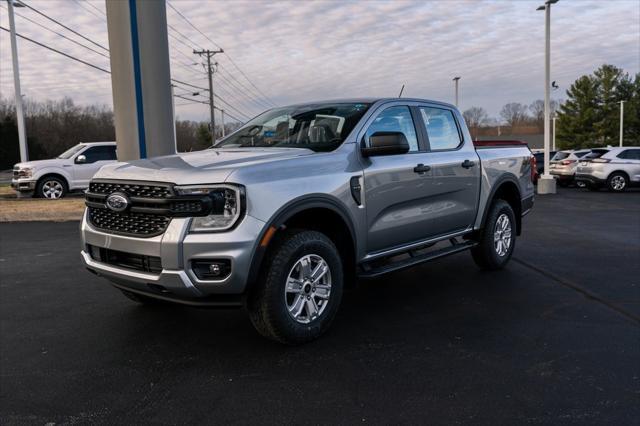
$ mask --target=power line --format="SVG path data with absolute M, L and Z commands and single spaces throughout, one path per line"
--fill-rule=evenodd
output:
M 249 115 L 244 113 L 231 105 L 224 99 L 217 95 L 214 95 L 216 99 L 220 100 L 223 104 L 227 105 L 227 106 L 235 111 L 240 115 L 242 115 L 248 118 L 250 117 Z M 175 79 L 172 78 L 171 81 L 175 83 L 198 89 L 202 91 L 204 91 L 208 92 L 209 90 L 206 88 L 188 83 Z M 199 96 L 203 96 L 205 95 L 201 95 Z
M 89 1 L 85 1 L 84 3 L 88 5 L 93 8 L 93 9 L 106 16 L 106 14 L 105 12 L 98 8 Z
M 266 107 L 267 109 L 272 107 L 264 101 L 258 98 L 250 96 L 250 92 L 244 92 L 248 89 L 246 87 L 240 88 L 235 84 L 231 81 L 226 79 L 225 75 L 228 74 L 231 79 L 236 81 L 240 85 L 242 86 L 241 82 L 238 81 L 233 75 L 228 72 L 224 66 L 220 65 L 221 71 L 218 71 L 218 74 L 221 78 L 235 89 L 243 93 L 247 98 L 255 103 L 262 109 Z M 224 71 L 224 74 L 221 72 Z
M 253 99 L 254 99 L 261 104 L 263 108 L 268 108 L 268 109 L 273 107 L 273 105 L 268 103 L 262 99 L 258 97 L 256 97 L 254 93 L 250 91 L 250 88 L 247 88 L 247 86 L 233 74 L 223 66 L 221 66 L 222 70 L 223 71 L 234 81 L 239 85 L 245 90 L 253 95 Z
M 59 50 L 16 32 L 16 36 L 28 41 L 41 47 L 59 54 L 77 62 L 81 63 L 85 65 L 108 74 L 112 74 L 109 70 L 83 60 L 72 55 Z M 29 6 L 23 2 L 25 6 L 33 10 L 37 13 L 51 20 L 61 26 L 68 29 L 74 33 L 108 51 L 107 49 L 88 38 L 70 29 L 66 26 Z M 242 116 L 250 117 L 249 116 L 236 108 L 218 95 L 214 96 L 229 108 L 235 111 Z M 175 79 L 171 79 L 173 82 L 198 89 L 205 91 L 208 91 L 208 89 Z M 232 115 L 227 112 L 227 115 L 241 122 L 243 122 Z M 4 31 L 9 32 L 7 28 L 0 26 L 0 29 Z
M 183 14 L 168 1 L 167 3 L 172 10 L 173 10 L 194 29 L 220 50 L 223 50 L 220 46 L 188 20 Z M 270 103 L 274 106 L 278 106 L 274 102 L 259 89 L 239 67 L 227 53 L 223 53 L 231 63 L 260 94 Z
M 193 103 L 197 103 L 202 104 L 209 105 L 209 103 L 204 101 L 194 100 L 196 99 L 191 99 L 179 94 L 174 94 L 174 97 L 180 98 L 181 99 L 190 101 Z
M 86 7 L 84 4 L 90 4 L 87 2 L 82 2 L 79 0 L 74 0 L 77 4 L 94 16 L 100 19 L 105 19 L 104 16 L 97 15 L 95 12 L 87 8 Z M 93 8 L 97 10 L 99 10 L 95 8 L 95 7 Z
M 107 48 L 85 36 L 81 34 L 69 27 L 53 18 L 52 18 L 36 9 L 30 6 L 23 1 L 21 1 L 21 4 L 49 20 L 57 24 L 71 32 L 97 46 L 105 50 L 106 51 L 110 51 Z
M 189 42 L 193 44 L 193 46 L 189 48 L 192 49 L 194 45 L 196 48 L 201 49 L 200 45 L 191 40 L 191 39 L 179 31 L 174 27 L 169 24 L 167 24 L 169 29 L 171 29 L 172 30 L 185 39 Z
M 30 22 L 38 26 L 59 36 L 73 43 L 93 52 L 102 56 L 109 59 L 109 56 L 103 53 L 83 44 L 56 31 L 45 26 L 38 22 L 33 20 L 30 18 L 19 13 L 14 11 L 14 14 L 25 20 Z M 2 6 L 6 11 L 6 8 L 3 4 Z
M 208 102 L 191 99 L 181 95 L 173 95 L 176 97 L 190 102 L 188 103 L 176 104 L 176 106 L 182 106 L 187 105 L 190 103 L 192 104 L 196 103 L 200 104 L 209 105 L 209 103 Z M 244 121 L 239 119 L 227 111 L 222 109 L 218 107 L 213 107 L 217 110 L 220 111 L 224 111 L 225 115 L 227 115 L 237 121 L 241 123 L 245 122 Z
M 62 55 L 68 58 L 104 72 L 110 74 L 110 71 L 90 63 L 71 55 L 51 47 L 44 44 L 22 35 L 16 32 L 16 36 L 17 36 L 30 42 L 52 51 Z M 10 32 L 7 28 L 0 26 L 0 29 L 5 30 L 3 31 Z

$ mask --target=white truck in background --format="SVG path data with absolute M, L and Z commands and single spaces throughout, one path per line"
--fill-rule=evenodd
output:
M 11 186 L 17 192 L 19 197 L 31 196 L 52 199 L 60 199 L 70 192 L 87 189 L 89 182 L 95 173 L 103 166 L 117 161 L 116 156 L 116 142 L 88 142 L 75 145 L 54 159 L 38 160 L 14 164 Z

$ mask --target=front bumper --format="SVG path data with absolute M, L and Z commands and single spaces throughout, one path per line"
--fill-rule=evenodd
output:
M 234 299 L 226 296 L 241 296 L 246 288 L 258 237 L 266 223 L 247 215 L 232 231 L 216 233 L 188 233 L 190 218 L 173 218 L 164 234 L 150 238 L 143 238 L 115 235 L 98 230 L 88 223 L 86 211 L 81 224 L 82 248 L 81 256 L 85 265 L 90 271 L 106 278 L 119 288 L 154 297 L 187 304 L 202 305 L 236 304 Z M 157 257 L 161 258 L 162 272 L 156 273 L 144 272 L 97 261 L 89 254 L 88 245 L 133 254 Z M 192 261 L 203 259 L 225 259 L 231 262 L 231 273 L 222 280 L 200 280 L 191 268 Z
M 31 192 L 35 190 L 36 184 L 37 182 L 34 180 L 16 179 L 12 179 L 11 182 L 11 186 L 14 190 L 22 192 Z

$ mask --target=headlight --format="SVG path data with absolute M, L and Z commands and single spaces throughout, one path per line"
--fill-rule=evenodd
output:
M 21 179 L 22 178 L 31 178 L 33 174 L 33 169 L 28 167 L 24 168 L 21 168 L 17 170 L 17 178 Z
M 227 230 L 234 226 L 240 218 L 243 212 L 243 198 L 244 190 L 242 187 L 231 185 L 224 185 L 202 186 L 179 186 L 175 188 L 178 195 L 206 195 L 210 197 L 212 201 L 212 206 L 211 210 L 207 216 L 199 217 L 194 217 L 191 222 L 190 231 L 195 232 L 214 232 Z

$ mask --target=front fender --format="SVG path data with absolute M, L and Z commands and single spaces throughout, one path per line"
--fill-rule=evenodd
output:
M 257 280 L 263 259 L 269 244 L 261 244 L 268 232 L 277 232 L 288 219 L 305 210 L 317 208 L 322 208 L 330 210 L 340 216 L 347 226 L 351 235 L 351 238 L 354 243 L 354 252 L 358 253 L 358 241 L 354 221 L 349 212 L 349 210 L 338 198 L 325 194 L 310 194 L 298 197 L 288 202 L 275 212 L 264 227 L 257 240 L 253 252 L 250 272 L 248 276 L 248 284 L 250 285 Z
M 67 183 L 69 188 L 73 188 L 73 178 L 71 174 L 64 169 L 60 167 L 43 167 L 45 168 L 35 170 L 32 179 L 37 181 L 42 177 L 46 175 L 55 174 L 61 176 L 65 179 Z

